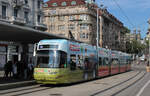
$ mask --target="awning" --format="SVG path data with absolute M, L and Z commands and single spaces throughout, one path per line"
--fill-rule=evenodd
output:
M 8 23 L 0 21 L 0 41 L 11 41 L 15 42 L 30 43 L 35 43 L 41 40 L 42 39 L 55 39 L 53 38 L 58 39 L 67 39 L 67 38 L 55 35 L 42 31 L 36 30 L 32 28 L 21 26 Z

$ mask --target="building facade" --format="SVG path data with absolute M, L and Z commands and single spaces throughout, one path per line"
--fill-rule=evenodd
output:
M 44 21 L 47 26 L 48 29 L 47 32 L 55 34 L 66 37 L 69 37 L 69 32 L 71 32 L 75 38 L 75 39 L 89 44 L 96 45 L 97 31 L 97 6 L 94 2 L 96 1 L 94 0 L 50 0 L 44 4 L 44 9 L 45 19 Z M 122 30 L 123 24 L 118 20 L 111 14 L 105 9 L 102 9 L 100 7 L 98 12 L 99 14 L 98 21 L 99 19 L 99 35 L 99 44 L 101 47 L 118 50 L 120 47 L 120 31 Z
M 100 31 L 100 45 L 105 48 L 108 48 L 114 50 L 120 50 L 121 42 L 121 32 L 123 28 L 123 23 L 121 22 L 115 17 L 106 10 L 108 9 L 100 9 L 100 14 L 101 12 L 100 18 L 100 22 L 102 26 L 99 28 L 103 30 Z
M 16 24 L 22 26 L 31 27 L 33 28 L 42 30 L 46 30 L 46 26 L 43 23 L 43 19 L 42 19 L 44 15 L 43 12 L 42 8 L 43 0 L 0 0 L 0 21 L 7 22 L 12 24 Z
M 70 38 L 69 37 L 70 32 L 71 32 L 75 39 L 81 41 L 91 44 L 95 44 L 96 40 L 96 11 L 91 7 L 93 6 L 89 4 L 92 2 L 91 0 L 87 0 L 86 2 L 83 0 L 60 0 L 62 1 L 56 0 L 49 0 L 44 6 L 45 20 L 44 20 L 47 25 L 48 29 L 47 32 L 55 34 L 66 37 Z M 88 3 L 89 1 L 90 3 Z
M 43 31 L 47 29 L 46 25 L 43 24 L 43 16 L 44 18 L 43 9 L 43 0 L 0 0 L 0 22 L 4 22 L 6 23 L 13 24 L 27 28 L 32 28 L 38 30 L 43 30 Z M 20 60 L 26 55 L 28 55 L 29 59 L 33 58 L 32 57 L 33 49 L 33 44 L 24 44 L 20 42 L 16 42 L 10 41 L 12 42 L 4 41 L 0 41 L 0 68 L 3 68 L 7 61 L 12 61 L 14 62 Z M 30 61 L 32 60 L 27 60 Z M 4 31 L 5 33 L 5 30 Z

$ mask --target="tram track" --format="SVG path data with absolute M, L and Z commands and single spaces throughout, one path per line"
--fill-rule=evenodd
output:
M 7 90 L 0 92 L 0 96 L 2 95 L 5 96 L 5 95 L 8 96 L 18 96 L 31 93 L 40 91 L 50 89 L 54 87 L 44 87 L 44 85 L 39 84 L 37 85 L 31 86 L 20 88 L 16 88 L 15 90 L 13 89 Z
M 145 78 L 143 77 L 147 74 L 146 73 L 145 71 L 144 75 L 137 80 L 135 81 L 131 84 L 122 89 L 115 93 L 110 96 L 115 96 L 128 88 L 132 86 L 138 82 L 143 78 Z
M 3 96 L 17 96 L 24 95 L 36 92 L 47 90 L 58 87 L 62 87 L 66 85 L 50 85 L 40 84 L 36 84 L 38 85 L 24 87 L 20 88 L 15 88 L 15 91 L 14 89 L 4 90 L 1 92 L 0 91 L 0 96 L 2 95 Z
M 93 95 L 89 95 L 92 96 L 114 96 L 118 94 L 128 88 L 136 83 L 143 78 L 146 74 L 146 72 L 140 71 L 138 73 L 128 79 L 121 82 L 110 87 L 97 92 L 92 94 Z M 124 84 L 128 83 L 129 82 L 133 82 L 126 85 L 128 86 L 126 86 L 122 88 L 118 88 Z M 136 77 L 141 76 L 138 78 Z M 139 75 L 143 74 L 142 75 L 142 76 Z M 116 91 L 111 91 L 114 90 Z M 135 79 L 137 80 L 134 80 Z M 118 89 L 120 90 L 117 90 Z M 106 95 L 105 94 L 106 92 Z
M 22 88 L 17 88 L 13 90 L 14 89 L 7 90 L 0 92 L 0 96 L 14 96 L 27 95 L 33 93 L 40 92 L 38 91 L 43 91 L 59 87 L 60 89 L 60 87 L 64 87 L 64 85 L 60 86 L 62 85 L 47 85 L 39 84 L 37 85 L 24 87 Z M 111 90 L 112 89 L 117 87 L 118 86 L 125 84 L 125 83 L 130 81 L 135 78 L 141 74 L 142 74 L 142 72 L 143 71 L 138 71 L 137 73 L 128 79 L 121 82 L 115 85 L 113 85 L 113 86 L 100 91 L 95 93 L 90 96 L 94 96 L 98 95 L 102 96 L 100 94 L 104 93 Z M 131 86 L 125 86 L 127 87 L 123 88 L 120 90 L 116 92 L 111 95 L 105 95 L 108 96 L 115 96 L 115 95 L 129 87 Z M 145 76 L 145 73 L 144 72 L 143 75 L 142 75 L 137 79 L 135 83 L 137 82 Z

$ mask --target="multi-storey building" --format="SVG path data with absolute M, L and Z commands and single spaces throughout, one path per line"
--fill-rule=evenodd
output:
M 108 9 L 101 9 L 100 12 L 101 12 L 100 19 L 101 17 L 100 21 L 102 26 L 99 28 L 103 29 L 100 31 L 100 43 L 102 47 L 104 47 L 116 50 L 120 50 L 121 43 L 120 40 L 121 42 L 120 37 L 121 39 L 120 35 L 121 36 L 120 32 L 122 31 L 123 27 L 123 23 L 121 22 L 115 17 L 106 10 Z
M 17 25 L 30 27 L 42 30 L 46 30 L 46 26 L 43 23 L 43 19 L 42 19 L 44 15 L 43 14 L 42 6 L 43 2 L 43 0 L 0 0 L 0 21 L 7 22 L 13 24 L 17 24 Z
M 45 25 L 46 23 L 48 28 L 47 32 L 48 32 L 59 35 L 67 37 L 69 37 L 69 32 L 71 32 L 75 39 L 78 40 L 88 43 L 93 44 L 95 44 L 96 40 L 96 12 L 92 7 L 92 0 L 86 0 L 86 2 L 83 0 L 50 0 L 44 5 L 45 21 Z
M 94 45 L 96 45 L 97 23 L 97 5 L 93 2 L 96 0 L 54 0 L 50 0 L 46 2 L 44 6 L 45 20 L 44 20 L 47 25 L 48 28 L 47 32 L 63 36 L 68 37 L 69 37 L 69 32 L 71 32 L 75 38 L 77 40 L 81 41 Z M 105 9 L 99 9 L 99 22 L 100 20 L 98 27 L 99 25 L 99 45 L 102 47 L 106 47 L 112 49 L 119 49 L 120 39 L 120 31 L 122 30 L 123 24 L 112 15 Z
M 0 0 L 0 22 L 4 22 L 10 24 L 14 24 L 18 26 L 21 26 L 25 28 L 29 28 L 39 30 L 43 30 L 43 31 L 47 29 L 46 25 L 43 24 L 43 16 L 44 16 L 42 8 L 43 2 L 43 0 Z M 10 60 L 12 61 L 16 61 L 20 60 L 22 54 L 27 48 L 25 47 L 28 47 L 30 49 L 25 52 L 31 53 L 29 52 L 33 52 L 33 46 L 26 44 L 26 46 L 21 44 L 20 42 L 14 42 L 0 41 L 0 68 L 3 67 L 6 62 Z M 3 34 L 2 32 L 1 34 Z M 5 30 L 4 31 L 5 33 Z M 16 35 L 17 37 L 17 34 Z

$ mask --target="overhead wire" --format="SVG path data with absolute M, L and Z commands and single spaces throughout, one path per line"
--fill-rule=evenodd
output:
M 124 11 L 121 7 L 117 2 L 116 0 L 112 0 L 117 6 L 120 10 L 122 13 L 126 18 L 130 24 L 133 28 L 137 28 L 136 27 L 131 21 Z

